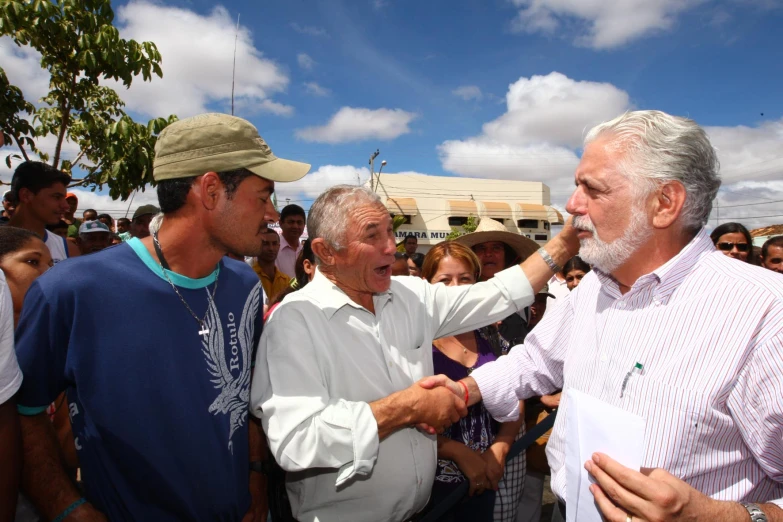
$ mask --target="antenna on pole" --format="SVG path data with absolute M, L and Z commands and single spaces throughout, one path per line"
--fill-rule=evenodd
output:
M 234 93 L 235 83 L 236 61 L 236 56 L 238 35 L 240 14 L 238 13 L 237 19 L 237 23 L 235 35 L 235 43 L 233 59 L 232 83 L 231 94 L 231 115 L 234 115 Z

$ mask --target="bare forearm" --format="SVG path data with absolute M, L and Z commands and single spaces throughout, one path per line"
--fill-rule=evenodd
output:
M 439 435 L 437 439 L 437 453 L 439 458 L 450 460 L 455 460 L 459 457 L 461 453 L 468 449 L 466 445 L 444 436 Z
M 378 435 L 380 441 L 384 439 L 402 427 L 409 427 L 412 423 L 412 416 L 402 392 L 397 392 L 382 399 L 369 403 L 372 412 L 378 424 Z
M 466 378 L 459 381 L 466 385 L 468 389 L 468 400 L 467 405 L 471 406 L 481 401 L 481 393 L 479 388 L 475 380 L 471 376 Z
M 260 420 L 254 417 L 250 416 L 249 421 L 249 452 L 250 462 L 256 462 L 263 461 L 270 458 L 268 454 L 265 436 L 261 426 Z M 268 505 L 267 490 L 268 484 L 267 475 L 250 470 L 250 477 L 249 482 L 252 501 L 256 510 L 265 514 L 268 510 Z
M 34 416 L 21 416 L 20 421 L 21 427 L 24 461 L 22 479 L 23 490 L 47 520 L 55 518 L 74 502 L 82 496 L 67 474 L 58 450 L 58 445 L 54 430 L 46 414 L 42 413 Z M 69 520 L 79 520 L 80 508 L 73 512 Z
M 20 482 L 22 465 L 22 457 L 21 434 L 18 416 L 16 412 L 16 405 L 12 399 L 0 405 L 0 460 L 3 464 L 3 469 L 0 473 L 0 522 L 12 522 L 15 517 L 16 504 Z
M 761 504 L 760 506 L 767 516 L 768 522 L 783 522 L 783 510 L 775 504 Z M 742 508 L 746 515 L 745 521 L 747 521 L 748 514 L 746 509 Z

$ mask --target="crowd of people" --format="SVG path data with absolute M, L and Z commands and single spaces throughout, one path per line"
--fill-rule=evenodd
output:
M 568 509 L 565 454 L 574 437 L 566 421 L 571 389 L 645 418 L 642 469 L 629 469 L 601 452 L 583 464 L 595 482 L 589 488 L 604 519 L 615 522 L 676 520 L 783 521 L 783 235 L 767 240 L 755 256 L 750 232 L 738 222 L 705 229 L 720 182 L 715 151 L 696 122 L 655 111 L 636 111 L 597 126 L 587 134 L 564 229 L 543 246 L 486 217 L 473 232 L 422 251 L 414 234 L 397 244 L 392 217 L 377 194 L 365 187 L 339 185 L 325 190 L 308 210 L 289 204 L 278 213 L 273 204 L 275 185 L 305 177 L 310 165 L 277 157 L 249 122 L 229 115 L 207 114 L 172 123 L 159 137 L 154 164 L 159 206 L 141 205 L 128 220 L 86 209 L 79 218 L 68 175 L 40 162 L 25 162 L 16 167 L 0 220 L 0 476 L 0 521 L 264 521 L 418 521 L 445 505 L 440 521 L 539 521 L 546 474 L 558 499 L 552 520 L 565 520 Z M 533 424 L 559 410 L 553 430 L 525 452 L 508 459 L 512 447 Z M 468 495 L 453 500 L 463 485 Z

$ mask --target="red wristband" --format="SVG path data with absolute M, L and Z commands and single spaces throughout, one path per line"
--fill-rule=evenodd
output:
M 460 380 L 456 382 L 461 385 L 464 391 L 464 401 L 467 407 L 468 404 L 469 396 L 468 388 L 464 382 Z

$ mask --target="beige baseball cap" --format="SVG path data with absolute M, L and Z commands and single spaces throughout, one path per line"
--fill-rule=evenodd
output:
M 220 113 L 207 113 L 178 121 L 166 127 L 161 133 L 156 143 L 153 176 L 156 181 L 197 176 L 210 172 L 223 172 L 244 168 L 265 179 L 280 182 L 291 182 L 301 178 L 311 169 L 309 164 L 279 158 L 274 155 L 265 141 L 260 137 L 256 127 L 242 118 Z

